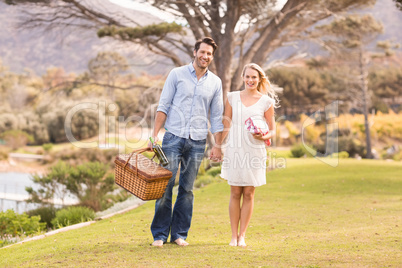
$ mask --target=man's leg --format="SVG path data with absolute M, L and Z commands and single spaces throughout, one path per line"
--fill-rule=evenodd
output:
M 193 193 L 193 187 L 198 171 L 200 165 L 204 155 L 206 140 L 196 141 L 189 139 L 187 139 L 183 150 L 179 183 L 178 195 L 175 204 L 173 212 L 171 228 L 171 241 L 176 241 L 177 244 L 182 245 L 186 245 L 187 243 L 183 241 L 187 238 L 188 231 L 190 227 L 191 223 L 193 208 L 193 202 L 194 198 Z M 179 242 L 175 240 L 180 239 Z
M 172 171 L 172 177 L 169 181 L 166 190 L 164 194 L 161 198 L 156 201 L 155 206 L 155 214 L 151 226 L 151 230 L 154 240 L 158 242 L 152 245 L 161 246 L 161 241 L 166 242 L 168 238 L 171 226 L 172 216 L 172 192 L 175 180 L 181 157 L 181 152 L 184 145 L 185 140 L 170 133 L 166 131 L 162 144 L 162 148 L 169 161 L 169 165 L 165 167 L 171 171 Z

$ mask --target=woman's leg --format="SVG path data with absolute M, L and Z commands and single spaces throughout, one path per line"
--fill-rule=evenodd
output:
M 229 245 L 233 246 L 237 246 L 238 230 L 239 226 L 240 214 L 240 204 L 241 196 L 243 192 L 243 187 L 237 186 L 231 186 L 231 192 L 229 206 L 229 213 L 231 225 L 232 237 L 231 241 Z
M 254 203 L 254 199 L 255 187 L 251 186 L 247 186 L 243 188 L 243 200 L 241 208 L 240 221 L 240 231 L 238 241 L 238 245 L 241 246 L 246 246 L 245 241 L 244 241 L 247 228 L 250 221 L 253 210 Z

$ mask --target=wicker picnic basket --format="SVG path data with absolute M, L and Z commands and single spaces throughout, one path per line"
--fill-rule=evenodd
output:
M 142 200 L 146 201 L 149 200 L 158 199 L 162 197 L 166 189 L 167 183 L 172 176 L 172 172 L 162 167 L 150 159 L 140 154 L 150 149 L 147 148 L 141 149 L 135 150 L 130 154 L 119 154 L 115 160 L 115 180 L 116 184 L 133 194 Z

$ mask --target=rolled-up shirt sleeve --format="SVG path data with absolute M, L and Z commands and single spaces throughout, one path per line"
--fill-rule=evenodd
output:
M 168 114 L 169 111 L 172 104 L 173 98 L 175 94 L 176 90 L 176 86 L 177 78 L 176 74 L 174 70 L 172 70 L 169 74 L 166 80 L 162 91 L 157 109 L 157 111 L 164 112 L 162 113 Z
M 223 111 L 223 98 L 222 85 L 221 82 L 218 88 L 215 93 L 211 103 L 210 112 L 210 121 L 211 127 L 210 129 L 211 133 L 222 132 L 224 128 L 222 121 Z

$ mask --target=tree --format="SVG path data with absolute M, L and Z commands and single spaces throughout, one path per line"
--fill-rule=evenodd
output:
M 161 10 L 172 13 L 176 18 L 184 19 L 188 23 L 184 26 L 174 23 L 161 23 L 144 26 L 139 22 L 124 16 L 121 12 L 117 15 L 110 13 L 104 3 L 95 5 L 92 1 L 62 0 L 51 1 L 45 0 L 30 1 L 26 0 L 5 0 L 9 4 L 19 4 L 25 7 L 32 7 L 26 9 L 26 20 L 20 24 L 26 27 L 42 27 L 48 31 L 57 28 L 61 28 L 97 29 L 100 37 L 110 36 L 114 38 L 143 46 L 153 53 L 169 58 L 177 67 L 185 62 L 180 55 L 186 54 L 189 58 L 193 57 L 193 49 L 194 39 L 198 39 L 204 36 L 212 36 L 220 47 L 215 56 L 215 60 L 211 68 L 222 79 L 224 94 L 228 91 L 240 90 L 242 84 L 241 73 L 244 63 L 254 62 L 264 66 L 269 56 L 274 50 L 291 42 L 305 38 L 303 31 L 320 21 L 340 12 L 366 5 L 375 3 L 375 0 L 335 0 L 325 1 L 289 0 L 278 10 L 277 0 L 233 0 L 193 1 L 159 0 L 149 1 L 137 0 L 137 2 L 148 3 Z
M 366 158 L 372 158 L 371 145 L 370 128 L 368 118 L 368 109 L 370 102 L 370 98 L 368 86 L 368 66 L 370 59 L 366 48 L 383 29 L 382 25 L 370 15 L 351 15 L 339 18 L 329 24 L 317 27 L 317 36 L 326 36 L 321 43 L 332 52 L 337 55 L 338 59 L 342 59 L 347 64 L 343 65 L 345 72 L 343 74 L 349 82 L 350 92 L 356 102 L 361 102 L 364 119 L 364 124 L 366 139 Z
M 283 109 L 284 116 L 293 115 L 297 115 L 301 113 L 310 113 L 326 105 L 329 99 L 329 92 L 320 75 L 316 70 L 311 70 L 307 68 L 284 68 L 274 68 L 269 71 L 270 78 L 279 86 L 283 88 L 283 97 L 280 109 Z
M 91 78 L 98 82 L 98 83 L 102 83 L 106 85 L 106 88 L 109 98 L 114 101 L 114 88 L 117 76 L 122 72 L 128 70 L 128 65 L 126 59 L 116 52 L 100 52 L 95 58 L 89 61 L 88 66 Z
M 373 89 L 375 96 L 379 97 L 385 102 L 389 104 L 392 108 L 396 109 L 400 102 L 400 100 L 398 104 L 398 97 L 402 96 L 402 71 L 399 66 L 395 66 L 386 68 L 382 68 L 377 65 L 372 67 L 369 75 L 369 87 Z
M 402 0 L 392 0 L 394 1 L 397 8 L 402 11 Z
M 108 173 L 108 169 L 106 165 L 99 162 L 89 162 L 73 167 L 63 162 L 59 162 L 48 170 L 50 171 L 44 176 L 34 175 L 32 179 L 34 183 L 38 184 L 39 189 L 35 190 L 31 187 L 26 187 L 26 191 L 29 193 L 30 197 L 27 202 L 39 203 L 51 206 L 53 198 L 58 197 L 63 201 L 68 194 L 75 196 L 79 200 L 79 204 L 85 206 L 89 207 L 96 211 L 106 208 L 105 197 L 107 194 L 113 190 L 114 183 L 114 179 L 113 175 Z
M 23 131 L 19 130 L 9 130 L 0 134 L 0 138 L 4 139 L 7 145 L 11 147 L 14 151 L 15 150 L 30 143 L 34 143 L 34 138 L 30 135 Z

